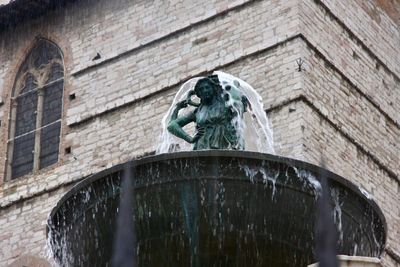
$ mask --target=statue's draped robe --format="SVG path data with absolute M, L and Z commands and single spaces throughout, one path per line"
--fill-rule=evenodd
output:
M 239 138 L 236 130 L 233 125 L 234 117 L 232 110 L 226 107 L 224 101 L 217 101 L 211 105 L 202 105 L 195 110 L 196 128 L 204 128 L 204 133 L 195 144 L 193 150 L 215 149 L 244 149 L 243 145 L 244 141 Z

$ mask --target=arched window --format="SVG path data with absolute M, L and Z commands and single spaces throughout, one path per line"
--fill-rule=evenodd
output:
M 36 44 L 29 54 L 20 68 L 15 81 L 12 98 L 12 104 L 8 154 L 7 161 L 7 175 L 8 179 L 13 179 L 48 166 L 57 162 L 58 160 L 60 137 L 63 92 L 64 82 L 64 67 L 62 54 L 60 50 L 54 43 L 41 39 Z

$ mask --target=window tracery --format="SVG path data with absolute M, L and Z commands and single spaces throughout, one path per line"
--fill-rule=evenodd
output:
M 10 126 L 7 171 L 7 178 L 14 179 L 34 171 L 44 168 L 57 162 L 59 150 L 61 123 L 63 90 L 64 84 L 64 68 L 62 55 L 60 50 L 54 43 L 40 39 L 31 51 L 20 68 L 14 86 L 12 100 L 11 121 Z

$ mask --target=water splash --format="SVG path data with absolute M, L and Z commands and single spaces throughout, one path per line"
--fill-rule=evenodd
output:
M 60 262 L 56 260 L 56 252 L 65 252 L 67 247 L 65 237 L 59 238 L 55 238 L 61 233 L 57 230 L 56 229 L 55 231 L 56 227 L 50 219 L 50 214 L 49 214 L 47 222 L 47 226 L 48 230 L 47 238 L 45 246 L 45 257 L 52 267 L 55 267 L 68 266 L 69 259 L 66 253 L 62 253 L 62 259 L 60 259 Z
M 243 121 L 238 124 L 244 127 L 240 130 L 245 138 L 246 150 L 251 150 L 268 153 L 275 153 L 273 139 L 273 134 L 270 123 L 267 116 L 263 105 L 263 101 L 261 97 L 253 87 L 244 81 L 232 75 L 219 71 L 213 73 L 217 75 L 224 89 L 224 93 L 230 95 L 230 99 L 234 100 L 243 95 L 248 99 L 250 106 L 248 109 L 248 113 L 244 115 Z M 230 104 L 234 106 L 241 101 L 235 101 Z M 231 90 L 226 90 L 226 88 L 231 88 Z
M 293 167 L 294 170 L 296 174 L 300 179 L 302 182 L 303 180 L 303 188 L 311 187 L 315 193 L 315 198 L 319 198 L 317 197 L 320 196 L 322 192 L 322 188 L 320 183 L 316 178 L 310 171 L 299 169 L 295 167 Z
M 50 264 L 53 267 L 60 267 L 60 266 L 55 260 L 55 256 L 52 248 L 55 246 L 57 246 L 59 251 L 61 249 L 61 245 L 58 241 L 53 239 L 54 231 L 54 227 L 50 219 L 49 219 L 47 221 L 47 227 L 48 231 L 47 238 L 44 250 L 44 255 L 46 259 Z M 50 218 L 50 213 L 48 217 L 48 218 Z
M 281 172 L 277 171 L 271 172 L 271 169 L 267 167 L 263 166 L 249 167 L 248 165 L 240 164 L 239 163 L 239 168 L 245 172 L 246 176 L 250 179 L 251 183 L 255 183 L 255 179 L 256 175 L 261 174 L 262 180 L 265 186 L 266 186 L 271 183 L 272 189 L 272 194 L 271 198 L 275 200 L 276 192 L 276 183 L 278 178 Z
M 336 188 L 332 189 L 331 190 L 331 197 L 333 201 L 334 205 L 333 214 L 334 221 L 337 227 L 337 228 L 339 235 L 339 240 L 341 244 L 343 241 L 343 236 L 342 217 L 342 210 L 343 202 L 340 201 L 340 194 L 338 189 Z
M 374 244 L 375 244 L 375 248 L 373 252 L 376 256 L 379 256 L 380 254 L 380 250 L 382 246 L 382 245 L 378 240 L 375 233 L 376 233 L 375 229 L 375 225 L 374 220 L 375 222 L 375 216 L 373 211 L 371 208 L 370 213 L 371 222 L 370 225 Z
M 372 195 L 367 192 L 364 188 L 360 187 L 359 188 L 360 192 L 368 199 L 371 200 L 372 199 Z
M 353 256 L 356 256 L 358 251 L 358 244 L 356 243 L 353 248 Z
M 243 116 L 236 116 L 232 123 L 236 129 L 237 134 L 243 136 L 246 150 L 275 154 L 274 150 L 273 135 L 269 121 L 266 115 L 261 97 L 254 88 L 244 81 L 232 75 L 219 71 L 215 71 L 212 75 L 217 75 L 223 89 L 222 96 L 227 96 L 226 106 L 236 110 L 239 115 L 242 103 L 241 98 L 246 97 L 250 104 Z M 160 137 L 159 145 L 156 151 L 157 154 L 179 151 L 188 151 L 192 150 L 192 145 L 170 134 L 167 129 L 167 125 L 174 109 L 178 102 L 187 99 L 189 91 L 193 90 L 198 80 L 204 77 L 197 77 L 191 79 L 183 84 L 176 94 L 172 103 L 168 111 L 162 119 L 162 133 Z M 195 107 L 189 107 L 184 110 L 180 110 L 181 114 L 186 114 L 193 111 Z M 194 134 L 194 126 L 185 129 L 189 134 Z
M 187 93 L 193 89 L 199 79 L 203 77 L 197 77 L 189 80 L 182 85 L 176 94 L 172 103 L 169 109 L 163 118 L 161 123 L 162 129 L 162 133 L 160 137 L 159 145 L 156 152 L 157 154 L 164 153 L 173 152 L 183 150 L 191 150 L 191 145 L 175 137 L 167 131 L 167 126 L 172 113 L 177 103 L 187 98 Z M 183 110 L 187 112 L 190 108 Z

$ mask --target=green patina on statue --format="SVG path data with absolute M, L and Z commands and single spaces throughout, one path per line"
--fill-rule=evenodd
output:
M 247 98 L 241 94 L 237 89 L 229 86 L 222 88 L 217 75 L 212 75 L 201 79 L 197 82 L 193 90 L 189 92 L 186 99 L 177 103 L 170 119 L 167 130 L 171 133 L 187 142 L 194 144 L 193 150 L 218 149 L 223 149 L 244 150 L 244 142 L 243 138 L 239 132 L 240 122 L 244 113 L 249 105 Z M 192 138 L 182 127 L 192 122 L 196 123 L 196 133 Z M 188 105 L 196 107 L 195 110 L 182 116 L 178 115 L 180 110 L 188 107 Z M 194 103 L 191 98 L 194 94 L 200 99 L 200 103 Z

